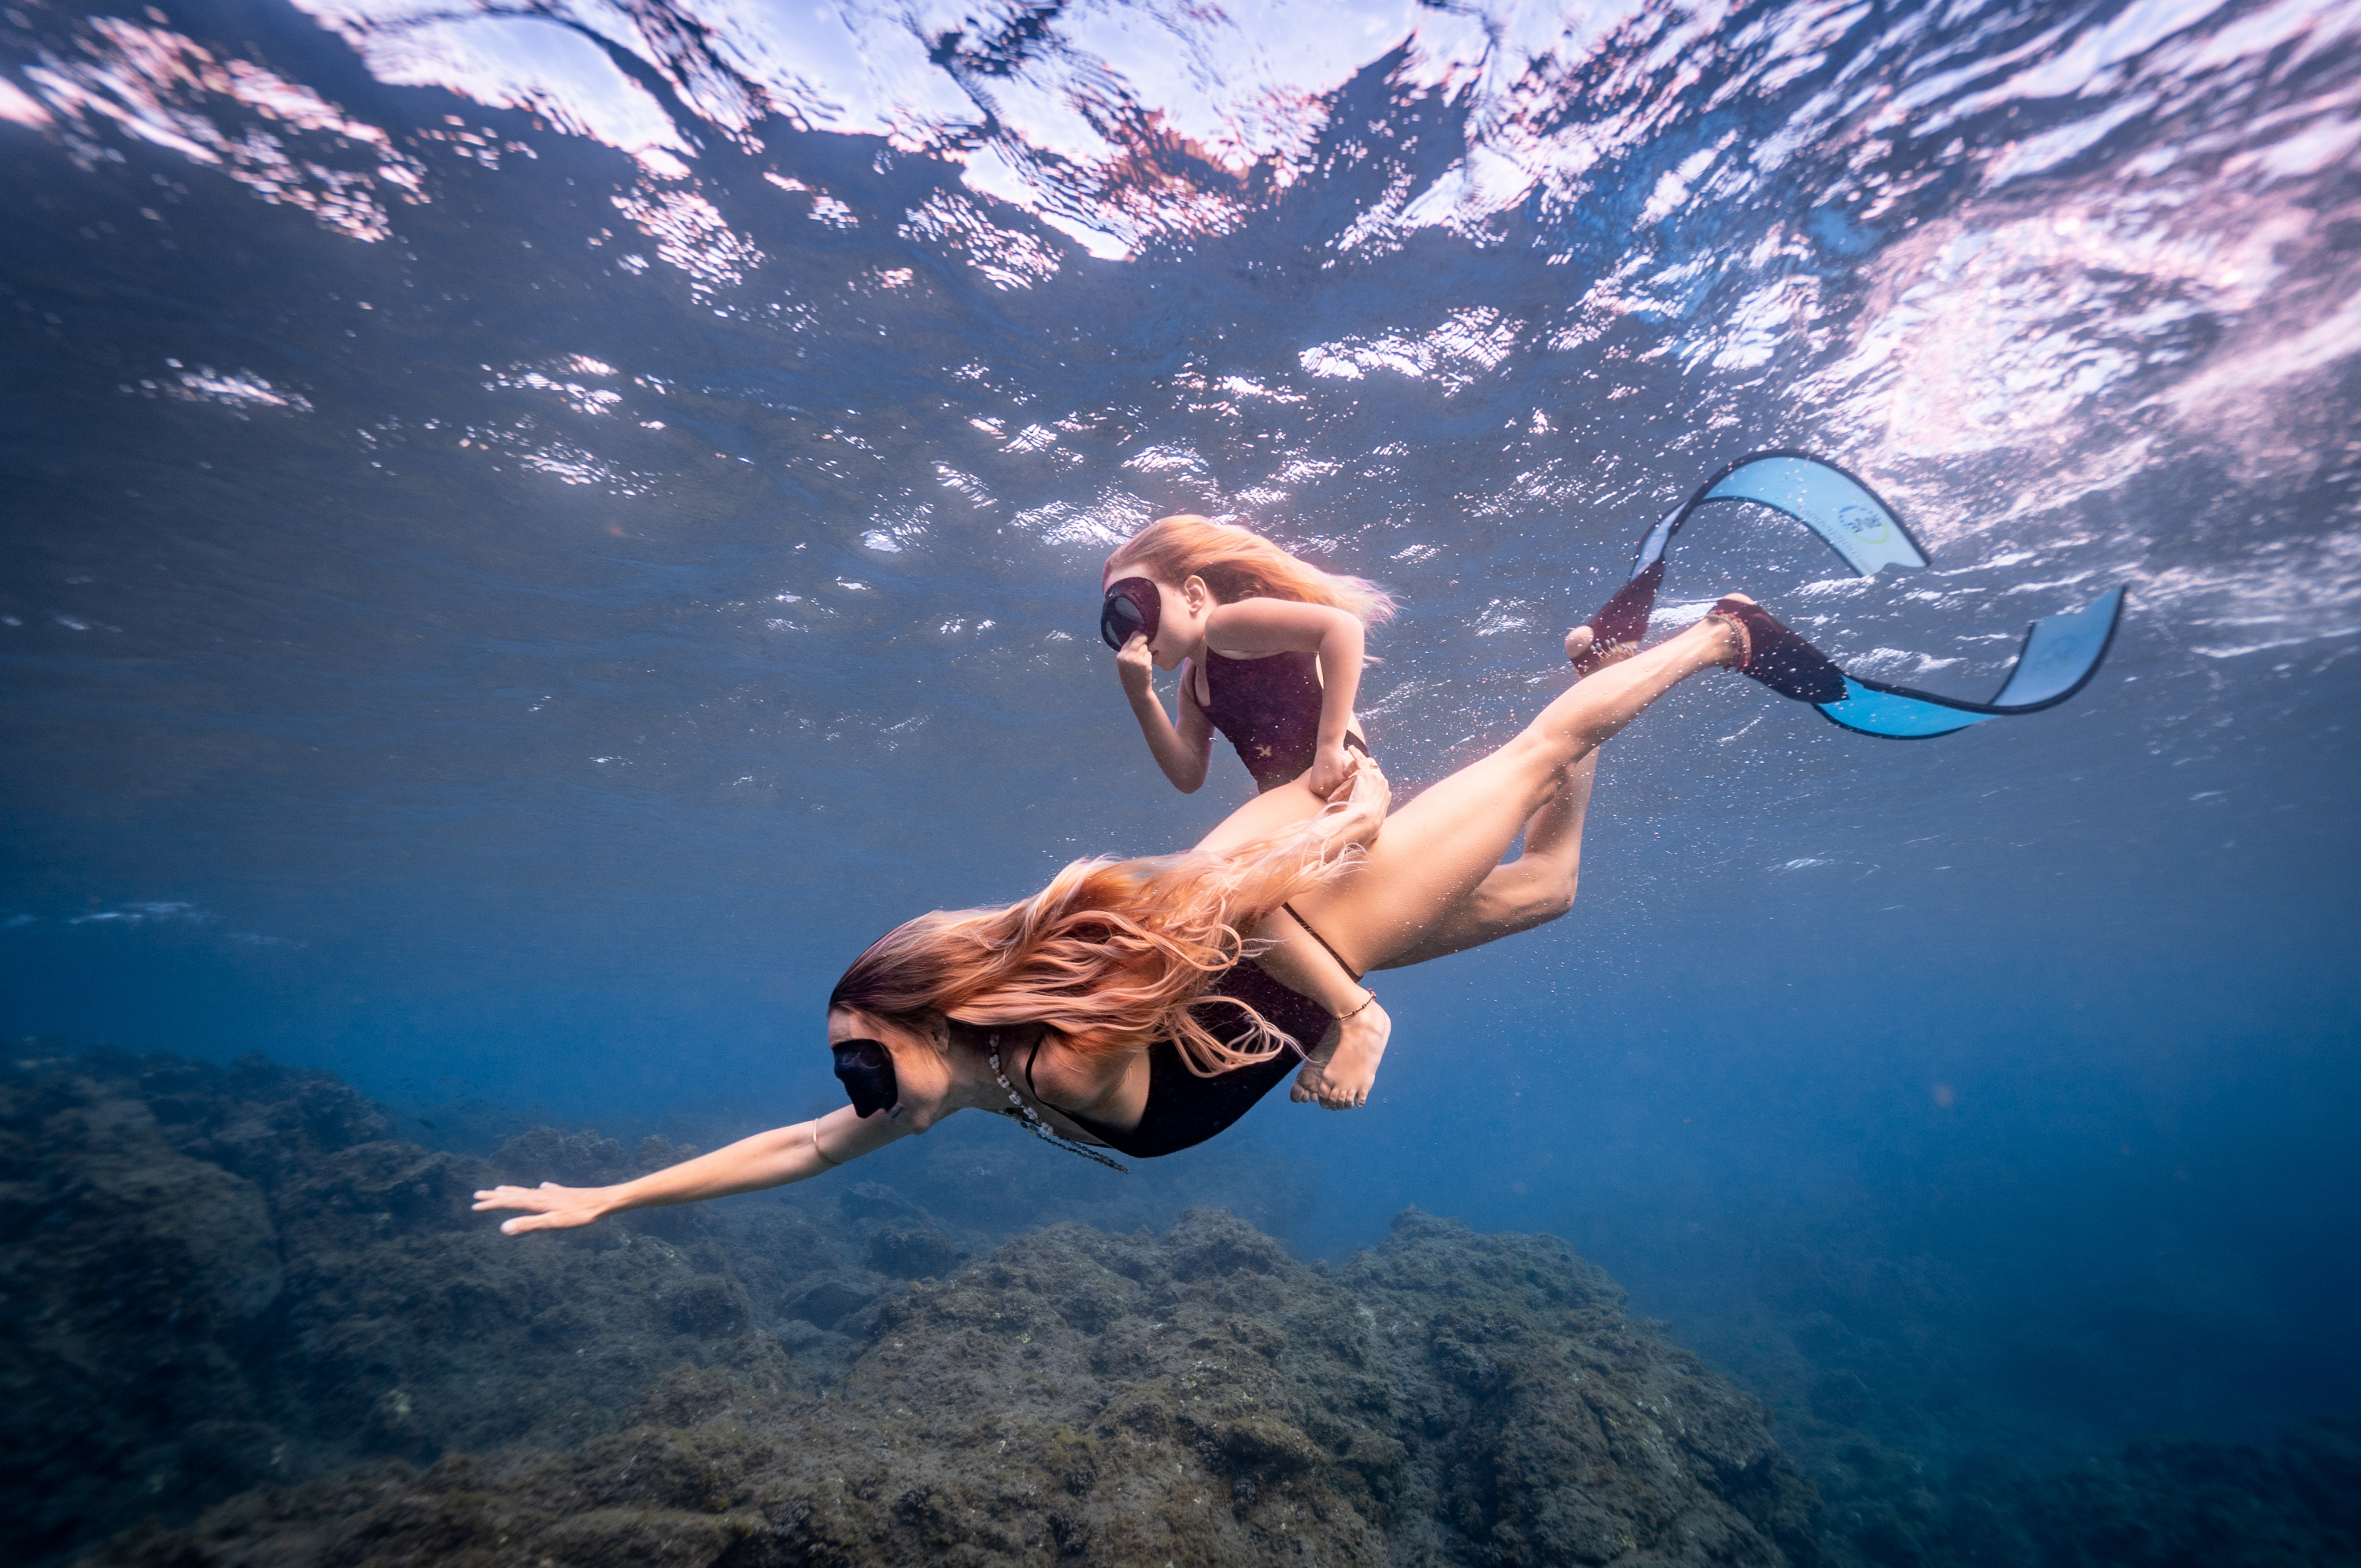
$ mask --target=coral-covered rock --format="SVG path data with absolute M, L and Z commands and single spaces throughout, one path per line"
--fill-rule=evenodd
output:
M 2274 1451 L 2209 1442 L 2155 1443 L 2051 1476 L 1997 1459 L 1939 1475 L 1856 1429 L 1869 1389 L 1841 1365 L 1806 1377 L 1817 1455 L 1844 1509 L 1828 1533 L 1757 1404 L 1629 1313 L 1617 1285 L 1552 1237 L 1487 1235 L 1414 1212 L 1339 1270 L 1307 1265 L 1233 1213 L 1195 1208 L 1158 1234 L 1063 1223 L 999 1241 L 887 1184 L 846 1182 L 512 1239 L 468 1208 L 473 1190 L 500 1179 L 619 1180 L 689 1151 L 536 1128 L 486 1161 L 401 1143 L 368 1102 L 320 1073 L 104 1055 L 0 1066 L 0 1438 L 17 1463 L 0 1470 L 0 1553 L 38 1563 L 136 1524 L 89 1556 L 93 1568 L 456 1564 L 1329 1563 L 1968 1565 L 2361 1564 L 2361 1431 L 2331 1422 L 2300 1428 Z
M 227 1066 L 100 1053 L 0 1067 L 0 1440 L 13 1462 L 0 1470 L 0 1558 L 32 1563 L 145 1516 L 171 1520 L 256 1483 L 293 1481 L 372 1456 L 430 1462 L 455 1448 L 579 1443 L 627 1426 L 653 1386 L 674 1368 L 778 1359 L 769 1330 L 804 1343 L 807 1382 L 842 1365 L 851 1345 L 789 1319 L 785 1299 L 832 1284 L 865 1307 L 890 1281 L 863 1269 L 843 1270 L 826 1234 L 801 1216 L 758 1213 L 732 1225 L 671 1215 L 517 1243 L 469 1211 L 476 1188 L 559 1172 L 622 1178 L 692 1153 L 652 1138 L 628 1156 L 609 1140 L 539 1129 L 512 1145 L 522 1169 L 391 1140 L 387 1117 L 335 1079 L 247 1058 Z
M 1778 1458 L 1755 1405 L 1628 1316 L 1606 1277 L 1548 1238 L 1477 1236 L 1462 1226 L 1411 1213 L 1382 1246 L 1333 1275 L 1301 1265 L 1234 1216 L 1200 1209 L 1161 1235 L 1115 1236 L 1070 1223 L 1017 1239 L 959 1271 L 886 1297 L 851 1372 L 822 1396 L 799 1385 L 772 1351 L 672 1374 L 642 1405 L 649 1424 L 558 1456 L 522 1451 L 440 1464 L 406 1482 L 383 1471 L 236 1499 L 185 1530 L 121 1542 L 99 1560 L 112 1563 L 492 1562 L 730 1563 L 1780 1563 L 1809 1558 L 1810 1497 Z
M 156 1107 L 132 1085 L 17 1069 L 0 1076 L 0 1448 L 12 1457 L 0 1470 L 0 1545 L 30 1554 L 69 1544 L 123 1499 L 190 1490 L 215 1493 L 264 1479 L 282 1441 L 244 1375 L 241 1352 L 266 1332 L 285 1289 L 285 1271 L 265 1192 L 243 1174 L 182 1150 L 219 1151 L 225 1144 L 173 1098 Z
M 386 1118 L 335 1080 L 249 1059 L 227 1067 L 106 1055 L 17 1064 L 0 1076 L 0 1267 L 6 1278 L 0 1422 L 38 1466 L 8 1484 L 5 1550 L 30 1562 L 147 1516 L 154 1522 L 102 1552 L 112 1563 L 696 1562 L 1593 1562 L 1643 1552 L 1663 1562 L 1782 1563 L 1807 1551 L 1807 1493 L 1787 1475 L 1752 1404 L 1627 1315 L 1612 1282 L 1547 1238 L 1488 1237 L 1416 1213 L 1339 1273 L 1309 1266 L 1231 1214 L 1191 1210 L 1160 1236 L 1062 1224 L 997 1245 L 876 1181 L 512 1239 L 469 1209 L 472 1190 L 498 1180 L 610 1182 L 694 1151 L 535 1128 L 484 1161 L 393 1140 Z

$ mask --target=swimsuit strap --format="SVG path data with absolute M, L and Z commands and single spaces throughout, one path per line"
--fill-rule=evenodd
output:
M 1282 904 L 1281 908 L 1324 950 L 1332 957 L 1356 984 L 1363 981 L 1362 972 L 1356 970 L 1290 904 Z
M 1127 1175 L 1128 1168 L 1092 1147 L 1067 1137 L 1049 1128 L 1013 1089 L 1000 1065 L 997 1034 L 991 1036 L 992 1053 L 989 1063 L 1001 1088 L 1006 1091 L 1012 1109 L 1005 1113 L 1042 1141 Z M 1043 1036 L 1037 1036 L 1026 1064 L 1027 1087 L 1033 1091 L 1035 1101 L 1049 1107 L 1033 1086 L 1032 1067 Z M 1095 1132 L 1093 1124 L 1061 1110 L 1060 1113 Z
M 1027 1091 L 1038 1103 L 1095 1132 L 1097 1124 L 1085 1118 L 1079 1118 L 1071 1112 L 1049 1101 L 1039 1094 L 1034 1081 L 1034 1066 L 1040 1045 L 1046 1037 L 1046 1032 L 1042 1038 L 1037 1038 L 1028 1053 L 1025 1068 L 1025 1075 Z

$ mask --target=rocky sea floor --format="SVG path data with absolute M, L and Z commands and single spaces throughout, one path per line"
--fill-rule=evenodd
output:
M 2280 1565 L 2361 1563 L 2361 1422 L 2309 1423 L 2268 1449 L 2205 1441 L 2156 1442 L 2048 1474 L 1990 1454 L 1942 1472 L 1847 1417 L 1841 1368 L 1813 1382 L 1808 1418 L 1775 1431 L 1768 1407 L 1629 1311 L 1620 1288 L 1553 1236 L 1488 1235 L 1413 1211 L 1341 1266 L 1300 1261 L 1263 1230 L 1284 1218 L 1250 1181 L 1218 1208 L 1173 1206 L 1152 1182 L 1127 1188 L 1093 1224 L 994 1231 L 994 1165 L 912 1192 L 849 1179 L 527 1238 L 501 1237 L 467 1197 L 495 1180 L 609 1181 L 682 1157 L 685 1148 L 533 1129 L 482 1158 L 405 1142 L 386 1113 L 333 1078 L 248 1058 L 228 1066 L 20 1045 L 0 1076 L 0 1554 L 14 1562 L 170 1565 L 1143 1563 Z

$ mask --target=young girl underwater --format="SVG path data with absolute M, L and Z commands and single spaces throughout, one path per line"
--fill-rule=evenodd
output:
M 1354 715 L 1367 628 L 1392 618 L 1393 599 L 1372 583 L 1313 567 L 1250 529 L 1182 513 L 1158 520 L 1110 554 L 1103 576 L 1102 636 L 1117 653 L 1118 674 L 1152 756 L 1176 789 L 1191 794 L 1205 783 L 1214 731 L 1230 740 L 1261 794 L 1196 848 L 1218 852 L 1257 840 L 1316 815 L 1355 774 L 1351 752 L 1370 755 Z M 1422 961 L 1555 920 L 1572 906 L 1596 757 L 1586 757 L 1525 825 L 1521 857 L 1494 869 L 1455 915 L 1384 968 Z M 1324 1007 L 1334 1020 L 1332 1041 L 1305 1043 L 1307 1054 L 1290 1097 L 1338 1111 L 1365 1105 L 1390 1034 L 1390 1019 L 1355 972 L 1290 905 L 1282 906 L 1290 923 L 1257 962 L 1275 978 Z M 1634 584 L 1590 624 L 1568 634 L 1567 652 L 1584 674 L 1635 652 L 1656 584 Z M 1180 671 L 1177 724 L 1154 688 L 1153 668 Z

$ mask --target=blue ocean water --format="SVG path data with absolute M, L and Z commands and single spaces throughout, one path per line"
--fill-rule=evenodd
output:
M 2059 1461 L 2155 1432 L 2246 1438 L 2358 1407 L 2354 701 L 2361 692 L 2361 5 L 2312 3 L 887 6 L 253 0 L 88 10 L 20 0 L 0 16 L 5 839 L 0 850 L 0 1030 L 326 1068 L 407 1114 L 423 1142 L 545 1122 L 712 1143 L 837 1102 L 820 1034 L 826 986 L 872 937 L 915 912 L 1016 897 L 1071 857 L 1184 845 L 1250 792 L 1234 764 L 1189 798 L 1159 779 L 1092 630 L 1107 545 L 1164 511 L 1235 516 L 1401 598 L 1363 690 L 1372 740 L 1402 795 L 1496 744 L 1566 679 L 1558 639 L 1612 591 L 1643 529 L 1724 461 L 1764 446 L 1821 451 L 1876 483 L 1932 550 L 1928 572 L 1859 581 L 1793 524 L 1729 508 L 1686 531 L 1658 624 L 1742 587 L 1863 674 L 1985 697 L 2030 620 L 2129 584 L 2128 618 L 2099 680 L 2065 707 L 1927 743 L 1863 739 L 1735 678 L 1691 683 L 1608 749 L 1575 913 L 1543 931 L 1382 980 L 1396 1034 L 1372 1107 L 1338 1116 L 1274 1100 L 1155 1177 L 1182 1200 L 1248 1168 L 1297 1252 L 1342 1257 L 1405 1207 L 1567 1237 L 1716 1365 L 1765 1387 L 1842 1365 L 1932 1449 L 1998 1442 Z M 1101 1174 L 1042 1151 L 1022 1179 L 1084 1202 Z M 1011 1129 L 952 1125 L 934 1138 L 1005 1150 Z M 928 1150 L 900 1145 L 873 1165 L 914 1180 Z

